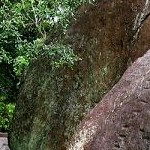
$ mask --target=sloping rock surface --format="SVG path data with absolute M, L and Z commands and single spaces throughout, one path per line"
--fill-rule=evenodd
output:
M 105 93 L 109 91 L 112 87 L 120 78 L 130 63 L 138 57 L 142 55 L 150 48 L 150 30 L 149 26 L 150 22 L 149 14 L 150 8 L 150 4 L 149 0 L 130 0 L 126 1 L 118 0 L 98 0 L 93 4 L 79 7 L 76 18 L 68 31 L 66 39 L 66 43 L 72 45 L 75 54 L 77 54 L 82 60 L 77 62 L 72 68 L 64 67 L 52 70 L 50 63 L 50 58 L 47 56 L 42 56 L 32 62 L 25 76 L 20 89 L 20 93 L 17 100 L 16 109 L 10 135 L 10 145 L 12 150 L 65 150 L 66 146 L 72 135 L 76 127 L 85 114 L 99 102 Z
M 81 123 L 78 131 L 76 134 L 71 146 L 69 150 L 150 150 L 150 49 L 144 56 L 138 59 L 132 65 L 124 74 L 120 81 L 113 87 L 111 91 L 106 94 L 100 103 L 93 109 L 90 112 Z

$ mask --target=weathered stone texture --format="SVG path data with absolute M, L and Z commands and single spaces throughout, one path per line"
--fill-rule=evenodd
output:
M 11 129 L 10 140 L 12 150 L 66 150 L 66 145 L 73 133 L 75 128 L 84 115 L 99 102 L 105 93 L 111 89 L 113 85 L 117 82 L 124 72 L 129 64 L 130 60 L 135 59 L 143 54 L 150 47 L 149 28 L 148 29 L 149 21 L 149 1 L 141 0 L 130 0 L 126 1 L 112 0 L 99 0 L 93 4 L 86 6 L 80 6 L 76 19 L 68 31 L 66 39 L 66 43 L 71 44 L 75 53 L 83 60 L 76 62 L 72 69 L 67 67 L 51 70 L 50 60 L 48 56 L 42 56 L 32 62 L 25 76 L 25 80 L 21 87 L 16 107 L 16 111 Z M 140 46 L 140 50 L 136 48 Z
M 88 114 L 81 123 L 79 129 L 76 134 L 74 138 L 71 146 L 69 150 L 150 150 L 150 49 L 144 56 L 140 58 L 134 63 L 132 65 L 124 74 L 120 81 L 113 87 L 111 91 L 107 93 L 99 104 L 94 108 Z
M 8 135 L 9 134 L 5 133 L 0 132 L 0 150 L 10 150 L 8 146 Z

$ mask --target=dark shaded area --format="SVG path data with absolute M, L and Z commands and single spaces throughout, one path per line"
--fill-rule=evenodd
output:
M 14 71 L 13 73 L 13 69 L 12 64 L 1 63 L 0 66 L 0 73 L 1 71 L 0 78 L 0 95 L 2 95 L 6 97 L 6 101 L 7 103 L 11 102 L 15 102 L 18 92 L 18 90 L 16 86 L 17 82 L 18 84 L 18 79 L 16 77 Z

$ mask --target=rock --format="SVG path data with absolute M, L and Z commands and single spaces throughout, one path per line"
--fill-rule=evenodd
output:
M 10 150 L 8 146 L 8 134 L 6 133 L 1 133 L 0 131 L 0 150 Z
M 76 133 L 69 149 L 68 150 L 150 150 L 150 49 L 144 56 L 138 59 L 132 65 L 124 74 L 120 81 L 105 95 L 101 102 L 99 102 L 95 108 L 93 108 L 80 124 L 79 128 Z
M 126 1 L 110 0 L 111 1 L 103 0 L 99 0 L 93 4 L 82 7 L 82 5 L 78 10 L 76 20 L 72 24 L 67 33 L 66 43 L 72 45 L 75 54 L 77 54 L 82 60 L 75 63 L 72 69 L 66 66 L 61 68 L 52 70 L 49 57 L 47 56 L 42 56 L 32 62 L 24 78 L 25 78 L 24 82 L 21 87 L 16 106 L 16 110 L 11 128 L 10 138 L 11 150 L 65 150 L 68 143 L 73 134 L 76 127 L 82 119 L 85 114 L 99 102 L 105 93 L 109 91 L 120 78 L 130 63 L 135 59 L 145 53 L 150 46 L 149 29 L 149 12 L 150 8 L 149 1 L 141 0 L 130 0 Z

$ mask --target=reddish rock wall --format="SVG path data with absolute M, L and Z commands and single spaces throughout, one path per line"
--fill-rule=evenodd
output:
M 78 131 L 76 134 L 71 146 L 69 150 L 150 150 L 150 49 L 144 56 L 140 58 L 134 63 L 132 65 L 124 74 L 120 81 L 113 87 L 111 91 L 106 94 L 100 103 L 93 109 L 90 112 L 81 123 Z

